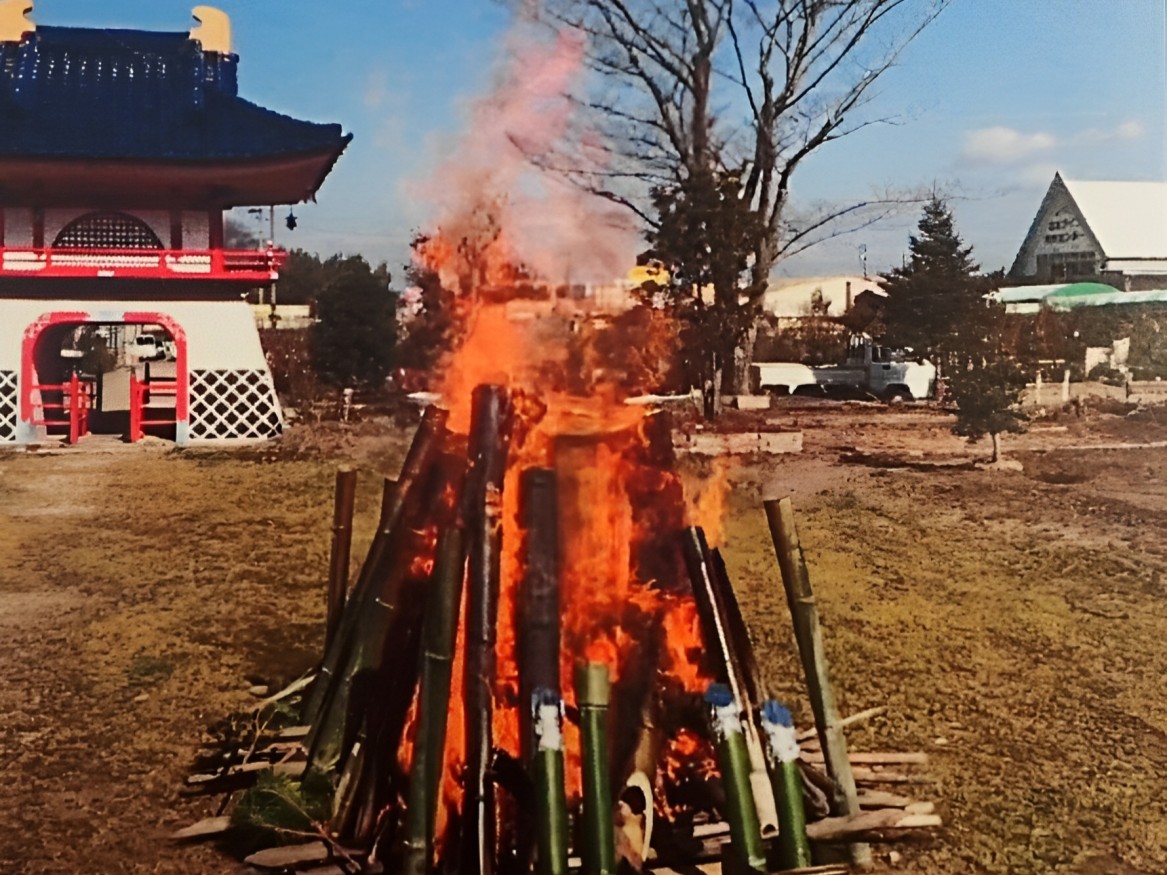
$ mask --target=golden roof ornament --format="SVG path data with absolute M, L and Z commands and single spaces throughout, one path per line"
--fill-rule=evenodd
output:
M 28 13 L 32 11 L 34 5 L 32 0 L 0 0 L 0 42 L 21 42 L 25 35 L 35 31 L 36 25 L 32 20 L 26 17 Z
M 232 52 L 231 25 L 229 16 L 221 10 L 210 6 L 200 5 L 193 8 L 192 17 L 200 23 L 190 31 L 190 39 L 200 41 L 203 51 L 228 55 Z

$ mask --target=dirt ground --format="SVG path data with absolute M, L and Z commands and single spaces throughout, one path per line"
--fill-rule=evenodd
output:
M 1167 695 L 1161 682 L 1167 671 L 1167 411 L 1045 419 L 1005 445 L 1024 470 L 983 470 L 968 464 L 988 451 L 951 437 L 947 417 L 934 411 L 863 404 L 791 402 L 770 416 L 804 430 L 805 451 L 799 455 L 744 461 L 735 468 L 724 550 L 774 689 L 797 706 L 802 699 L 786 611 L 760 504 L 762 497 L 792 496 L 818 597 L 836 686 L 844 713 L 884 704 L 888 712 L 849 733 L 856 750 L 928 750 L 936 782 L 909 791 L 939 803 L 947 825 L 925 841 L 895 847 L 905 856 L 893 870 L 885 861 L 890 846 L 877 846 L 882 869 L 933 875 L 968 873 L 1131 875 L 1167 872 Z M 371 534 L 382 474 L 394 474 L 407 432 L 367 426 L 292 432 L 283 443 L 261 451 L 175 451 L 162 446 L 0 453 L 0 820 L 0 873 L 231 873 L 245 870 L 213 845 L 173 846 L 166 833 L 215 812 L 215 800 L 182 798 L 178 791 L 207 725 L 253 701 L 246 690 L 256 677 L 277 683 L 306 669 L 320 649 L 334 471 L 343 460 L 361 465 L 355 556 L 361 556 Z

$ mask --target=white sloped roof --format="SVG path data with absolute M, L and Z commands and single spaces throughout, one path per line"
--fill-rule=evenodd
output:
M 1108 258 L 1167 258 L 1167 182 L 1103 181 L 1062 180 Z

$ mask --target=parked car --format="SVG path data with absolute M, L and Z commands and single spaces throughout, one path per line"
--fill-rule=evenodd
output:
M 167 351 L 165 347 L 165 341 L 153 335 L 147 334 L 139 334 L 126 344 L 127 355 L 134 357 L 141 361 L 159 361 L 167 358 Z

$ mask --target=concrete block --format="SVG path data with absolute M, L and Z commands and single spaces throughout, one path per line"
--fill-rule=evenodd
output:
M 721 433 L 700 431 L 689 434 L 674 434 L 674 446 L 678 450 L 696 454 L 712 456 L 742 454 L 764 454 L 768 455 L 798 453 L 802 451 L 802 431 Z

